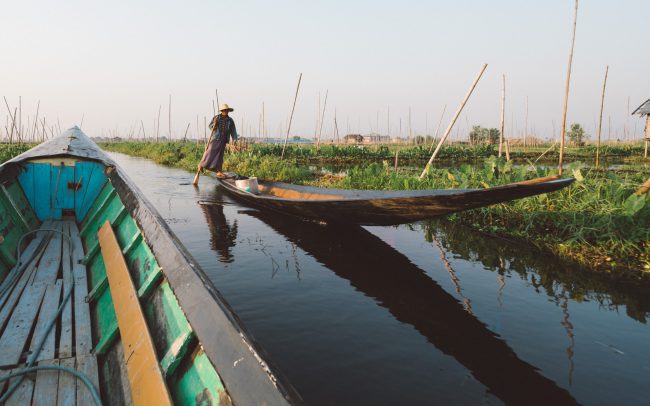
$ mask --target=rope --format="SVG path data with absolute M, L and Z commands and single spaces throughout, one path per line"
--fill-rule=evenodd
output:
M 57 370 L 66 372 L 74 375 L 77 379 L 81 380 L 88 389 L 91 394 L 96 405 L 102 406 L 101 398 L 97 390 L 94 385 L 86 375 L 74 369 L 57 365 L 40 365 L 21 369 L 6 376 L 0 378 L 0 382 L 3 382 L 17 376 L 24 378 L 24 375 L 40 370 Z M 4 401 L 4 395 L 0 401 Z

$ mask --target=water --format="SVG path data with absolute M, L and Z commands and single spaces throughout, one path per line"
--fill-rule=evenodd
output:
M 645 321 L 650 313 L 649 289 L 619 285 L 592 276 L 526 246 L 484 236 L 442 221 L 392 227 L 329 227 L 255 210 L 238 204 L 222 193 L 214 179 L 202 176 L 199 190 L 190 185 L 193 174 L 123 155 L 111 154 L 153 203 L 248 328 L 274 367 L 285 375 L 309 404 L 521 404 L 578 402 L 584 404 L 648 404 L 650 367 L 650 329 Z

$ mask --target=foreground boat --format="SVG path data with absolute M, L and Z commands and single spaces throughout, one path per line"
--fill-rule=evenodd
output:
M 149 405 L 180 404 L 213 405 L 217 404 L 280 405 L 301 402 L 294 390 L 272 371 L 235 315 L 152 206 L 129 180 L 125 173 L 76 127 L 0 166 L 0 403 L 13 404 L 91 404 L 95 403 Z
M 393 225 L 413 222 L 464 210 L 481 207 L 559 190 L 574 182 L 573 178 L 561 179 L 553 176 L 484 189 L 452 189 L 396 191 L 353 190 L 311 187 L 277 182 L 259 181 L 259 194 L 254 194 L 237 187 L 235 181 L 248 178 L 232 174 L 225 178 L 219 178 L 220 184 L 236 198 L 253 205 L 308 219 L 314 219 L 326 222 L 365 225 Z

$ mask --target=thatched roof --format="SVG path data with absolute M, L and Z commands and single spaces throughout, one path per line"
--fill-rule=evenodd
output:
M 632 113 L 632 115 L 636 114 L 643 115 L 650 115 L 650 99 L 648 99 Z

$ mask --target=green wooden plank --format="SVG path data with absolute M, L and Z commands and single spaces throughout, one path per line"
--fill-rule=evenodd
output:
M 89 303 L 96 301 L 99 297 L 100 295 L 104 293 L 104 292 L 108 286 L 108 279 L 105 275 L 100 281 L 89 293 L 86 298 L 86 302 Z
M 191 343 L 195 336 L 192 330 L 188 330 L 174 341 L 165 355 L 160 362 L 163 373 L 166 377 L 173 375 L 179 365 L 189 350 Z
M 8 323 L 7 327 L 0 338 L 0 366 L 12 365 L 16 365 L 22 356 L 25 345 L 29 336 L 45 292 L 46 285 L 41 284 L 26 287 Z
M 41 308 L 36 325 L 33 332 L 30 350 L 32 354 L 36 351 L 36 347 L 46 335 L 46 337 L 36 361 L 55 359 L 55 350 L 56 324 L 48 331 L 48 325 L 55 316 L 59 306 L 61 296 L 62 280 L 58 279 L 54 285 L 47 285 Z
M 81 228 L 80 232 L 81 238 L 85 237 L 89 233 L 91 225 L 97 222 L 97 218 L 105 209 L 110 203 L 116 195 L 116 191 L 115 190 L 110 183 L 107 183 L 104 188 L 91 207 L 88 216 L 84 221 Z
M 58 387 L 59 371 L 55 370 L 39 370 L 36 374 L 36 378 L 32 402 L 32 406 L 49 406 L 55 403 L 57 397 Z M 38 362 L 38 366 L 58 366 L 60 360 L 56 359 Z
M 201 348 L 198 345 L 193 354 L 185 359 L 174 375 L 168 379 L 168 387 L 172 395 L 175 404 L 184 405 L 217 405 L 221 404 L 228 405 L 232 404 L 219 377 L 208 358 Z
M 36 229 L 40 223 L 32 206 L 28 200 L 22 188 L 18 182 L 13 182 L 7 186 L 7 192 L 13 201 L 19 209 L 22 217 L 26 220 L 28 224 L 30 229 Z

